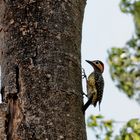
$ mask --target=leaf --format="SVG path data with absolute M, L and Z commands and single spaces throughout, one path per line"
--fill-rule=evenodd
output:
M 96 118 L 96 116 L 92 115 L 91 115 L 88 120 L 88 126 L 91 127 L 97 127 L 98 125 Z
M 106 136 L 104 140 L 110 140 L 110 137 L 108 136 Z
M 127 124 L 128 127 L 132 127 L 140 120 L 138 119 L 131 119 Z
M 101 115 L 97 115 L 96 118 L 99 119 L 103 119 L 105 117 Z
M 140 140 L 140 136 L 135 133 L 132 133 L 130 134 L 133 140 Z
M 129 136 L 130 135 L 125 135 L 125 139 L 123 140 L 131 140 Z

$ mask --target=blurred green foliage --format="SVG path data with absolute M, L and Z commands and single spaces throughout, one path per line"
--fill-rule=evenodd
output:
M 88 120 L 88 127 L 91 127 L 93 130 L 95 134 L 97 140 L 110 140 L 111 136 L 112 138 L 113 128 L 113 120 L 104 120 L 104 117 L 101 115 L 97 115 L 95 116 L 91 115 Z
M 109 56 L 108 58 L 108 62 L 110 66 L 110 73 L 112 78 L 115 82 L 118 88 L 124 91 L 129 98 L 135 98 L 138 102 L 140 99 L 140 42 L 139 42 L 140 40 L 136 38 L 133 38 L 129 41 L 128 41 L 126 46 L 122 48 L 114 48 L 116 47 L 111 48 L 108 52 Z
M 122 0 L 120 4 L 120 7 L 121 11 L 125 13 L 129 13 L 133 16 L 136 29 L 136 33 L 140 38 L 140 0 Z
M 108 56 L 109 54 L 108 61 L 110 68 L 110 73 L 112 78 L 115 82 L 118 88 L 124 92 L 130 98 L 135 98 L 140 104 L 140 0 L 122 0 L 120 4 L 121 11 L 125 13 L 129 13 L 133 16 L 136 29 L 136 34 L 128 41 L 124 47 L 120 48 L 114 47 L 109 50 L 108 51 Z
M 97 115 L 95 116 L 91 115 L 88 120 L 88 127 L 92 128 L 96 137 L 97 140 L 140 140 L 140 120 L 138 119 L 132 119 L 125 124 L 120 131 L 120 134 L 115 136 L 114 131 L 113 132 L 116 123 L 120 123 L 121 122 L 117 122 L 113 120 L 105 120 L 103 116 L 101 115 Z
M 125 126 L 121 129 L 120 134 L 121 135 L 117 135 L 115 138 L 115 140 L 140 140 L 140 120 L 138 119 L 131 119 L 131 120 L 127 122 Z

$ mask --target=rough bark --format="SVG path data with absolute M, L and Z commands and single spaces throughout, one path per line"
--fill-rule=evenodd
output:
M 1 94 L 2 92 L 2 99 L 7 105 L 8 110 L 6 115 L 5 132 L 8 140 L 58 140 L 62 139 L 81 140 L 85 140 L 86 138 L 84 117 L 82 113 L 82 107 L 83 103 L 82 99 L 81 68 L 81 32 L 85 2 L 82 0 L 5 0 L 5 10 L 2 22 L 2 31 L 4 34 L 4 42 L 1 48 L 2 85 Z
M 7 112 L 7 108 L 8 108 L 6 104 L 4 103 L 0 103 L 0 136 L 0 140 L 6 140 L 5 125 L 6 120 L 7 116 L 6 117 Z M 2 23 L 2 17 L 3 19 L 5 9 L 4 2 L 1 0 L 0 1 L 0 58 L 1 58 L 1 46 L 3 46 L 4 32 L 3 31 L 1 21 Z M 0 98 L 0 102 L 1 102 L 1 96 Z M 1 59 L 0 59 L 0 63 L 1 63 Z
M 0 140 L 6 140 L 5 126 L 6 118 L 7 107 L 6 104 L 0 104 Z

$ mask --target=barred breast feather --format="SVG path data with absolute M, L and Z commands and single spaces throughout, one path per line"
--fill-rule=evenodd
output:
M 88 82 L 87 87 L 87 94 L 89 99 L 92 95 L 93 96 L 92 100 L 92 104 L 96 107 L 98 101 L 99 103 L 99 108 L 100 110 L 100 105 L 102 98 L 103 94 L 104 82 L 103 78 L 101 74 L 96 72 L 92 72 L 89 76 L 88 79 L 87 84 Z

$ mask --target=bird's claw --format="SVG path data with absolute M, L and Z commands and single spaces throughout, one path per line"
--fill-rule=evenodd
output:
M 86 95 L 83 91 L 82 94 L 83 95 L 87 97 L 88 97 L 87 94 Z
M 82 68 L 82 79 L 86 78 L 87 80 L 86 72 L 85 74 L 85 70 L 86 69 Z

